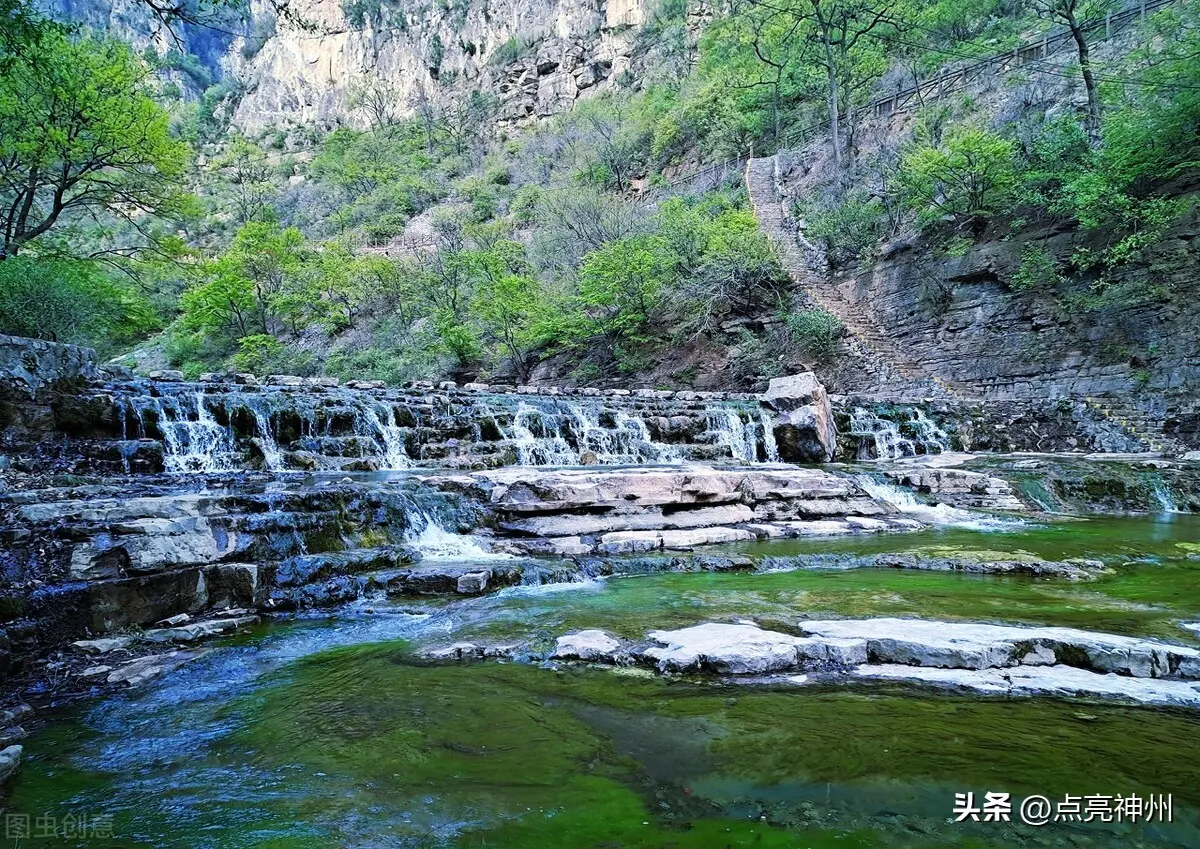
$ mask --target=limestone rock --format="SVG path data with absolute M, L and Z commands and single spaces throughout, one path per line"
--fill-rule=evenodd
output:
M 260 617 L 253 615 L 239 616 L 198 622 L 172 627 L 148 630 L 143 633 L 143 638 L 152 642 L 191 642 L 235 630 L 240 627 L 257 623 Z
M 72 646 L 86 653 L 97 654 L 103 654 L 130 647 L 136 639 L 132 636 L 118 636 L 120 637 L 103 638 L 88 640 L 73 641 Z
M 801 621 L 800 626 L 806 635 L 823 638 L 857 639 L 866 641 L 873 662 L 962 669 L 982 669 L 1017 666 L 1032 652 L 1035 664 L 1047 657 L 1042 648 L 1049 649 L 1060 661 L 1073 656 L 1092 670 L 1116 673 L 1137 678 L 1165 678 L 1200 679 L 1200 650 L 1146 639 L 1057 627 L 1021 627 L 962 622 L 891 618 L 858 620 Z
M 1137 678 L 1112 673 L 1100 674 L 1064 665 L 974 670 L 930 668 L 888 664 L 859 666 L 855 675 L 865 678 L 918 681 L 940 686 L 958 687 L 988 694 L 1019 696 L 1083 697 L 1114 699 L 1150 705 L 1200 707 L 1200 686 L 1191 682 Z
M 762 401 L 778 413 L 774 423 L 774 434 L 780 458 L 786 462 L 805 463 L 831 462 L 835 455 L 837 440 L 837 431 L 830 402 L 824 388 L 813 373 L 806 372 L 796 375 L 772 379 Z
M 6 782 L 19 767 L 24 748 L 20 744 L 15 744 L 7 747 L 0 751 L 0 785 Z
M 457 578 L 456 587 L 456 593 L 472 595 L 479 594 L 485 591 L 491 574 L 489 571 L 476 571 L 463 574 Z
M 173 651 L 168 653 L 141 657 L 119 667 L 109 673 L 106 680 L 110 684 L 123 684 L 131 687 L 135 687 L 176 668 L 200 656 L 200 652 Z
M 612 661 L 621 648 L 621 642 L 603 630 L 589 629 L 561 636 L 557 639 L 553 657 L 591 661 Z
M 866 642 L 860 639 L 818 641 L 766 630 L 752 624 L 708 623 L 672 631 L 653 631 L 647 636 L 664 647 L 646 648 L 642 654 L 657 661 L 659 671 L 694 671 L 705 670 L 734 675 L 761 674 L 797 669 L 803 660 L 844 665 L 863 663 L 866 659 Z

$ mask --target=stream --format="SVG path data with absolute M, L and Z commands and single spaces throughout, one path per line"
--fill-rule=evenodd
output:
M 730 684 L 701 675 L 661 677 L 646 669 L 544 661 L 527 651 L 510 660 L 431 661 L 424 651 L 464 640 L 552 647 L 555 637 L 574 628 L 599 628 L 635 640 L 650 630 L 749 616 L 767 628 L 825 616 L 894 616 L 1068 626 L 1198 645 L 1197 632 L 1181 626 L 1200 621 L 1200 515 L 1166 514 L 1032 520 L 982 530 L 945 525 L 917 533 L 759 541 L 710 547 L 709 551 L 808 561 L 806 567 L 742 572 L 661 573 L 507 589 L 463 599 L 360 599 L 338 609 L 275 620 L 212 644 L 205 656 L 135 690 L 42 713 L 48 719 L 26 740 L 22 768 L 9 786 L 9 812 L 57 822 L 58 837 L 19 845 L 64 844 L 64 823 L 86 817 L 113 835 L 77 844 L 177 847 L 432 846 L 507 847 L 913 846 L 1194 847 L 1200 845 L 1200 767 L 1192 756 L 1200 725 L 1196 711 L 1038 698 L 1017 699 L 969 695 L 899 683 Z M 863 567 L 861 557 L 917 550 L 1103 559 L 1112 571 L 1092 582 Z M 1020 822 L 1015 803 L 1033 794 L 1049 797 L 1171 794 L 1173 822 L 1067 822 L 1036 827 Z M 1010 822 L 954 822 L 955 794 L 1005 792 L 1015 801 Z M 449 547 L 444 557 L 488 557 L 475 549 Z

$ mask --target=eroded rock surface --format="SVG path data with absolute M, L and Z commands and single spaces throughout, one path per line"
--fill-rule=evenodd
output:
M 675 630 L 649 632 L 646 643 L 627 644 L 601 631 L 580 631 L 560 637 L 556 657 L 615 663 L 632 661 L 653 666 L 663 673 L 711 672 L 751 682 L 782 674 L 796 683 L 806 682 L 813 672 L 820 678 L 902 679 L 1011 695 L 1079 696 L 1200 707 L 1200 650 L 1152 640 L 1066 628 L 1001 626 L 989 624 L 890 618 L 856 620 L 800 621 L 798 635 L 764 629 L 753 623 L 707 623 Z

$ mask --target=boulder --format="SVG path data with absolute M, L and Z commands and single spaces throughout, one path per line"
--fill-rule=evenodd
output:
M 553 657 L 591 661 L 612 661 L 620 650 L 621 646 L 619 641 L 604 631 L 596 629 L 589 629 L 561 636 L 557 639 Z
M 15 744 L 7 747 L 0 751 L 0 784 L 5 783 L 9 779 L 19 766 L 23 752 L 23 746 Z
M 485 591 L 491 574 L 489 571 L 476 571 L 466 573 L 459 576 L 456 583 L 456 593 L 474 595 Z
M 786 462 L 807 463 L 831 461 L 835 455 L 837 432 L 830 403 L 824 388 L 812 372 L 772 379 L 761 401 L 777 413 L 774 423 L 774 434 L 780 458 Z
M 866 642 L 861 639 L 814 640 L 762 629 L 753 624 L 707 623 L 672 631 L 652 631 L 648 638 L 664 646 L 645 649 L 643 655 L 656 661 L 660 671 L 711 671 L 733 675 L 762 674 L 792 670 L 814 663 L 844 666 L 864 663 L 867 659 Z
M 164 382 L 182 382 L 185 378 L 183 372 L 178 370 L 152 370 L 148 374 L 149 379 Z

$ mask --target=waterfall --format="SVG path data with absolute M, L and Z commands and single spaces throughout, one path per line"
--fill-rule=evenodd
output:
M 727 447 L 733 461 L 746 465 L 758 463 L 760 455 L 766 462 L 775 463 L 781 462 L 774 433 L 774 425 L 768 412 L 760 409 L 756 415 L 732 407 L 710 406 L 705 409 L 707 431 L 715 444 Z
M 729 407 L 711 407 L 706 408 L 706 419 L 708 431 L 714 435 L 716 444 L 724 446 L 728 449 L 733 460 L 746 465 L 757 461 L 757 439 L 753 423 L 745 422 L 737 410 Z
M 218 423 L 207 408 L 203 392 L 194 395 L 195 419 L 190 418 L 192 411 L 178 398 L 147 398 L 147 406 L 157 414 L 158 428 L 163 437 L 165 470 L 170 473 L 206 473 L 231 471 L 235 469 L 236 446 L 230 429 Z M 139 419 L 143 408 L 137 408 Z
M 267 470 L 276 471 L 284 468 L 284 461 L 283 456 L 271 427 L 269 412 L 263 410 L 262 405 L 256 401 L 246 404 L 254 419 L 258 433 L 259 443 Z
M 369 432 L 360 435 L 371 439 L 379 448 L 385 470 L 398 470 L 412 467 L 412 462 L 407 453 L 405 442 L 405 430 L 397 425 L 393 406 L 374 402 L 362 406 L 358 418 L 369 426 Z M 379 416 L 380 411 L 386 417 L 386 421 Z
M 854 479 L 862 489 L 874 499 L 894 508 L 899 512 L 910 515 L 919 521 L 934 525 L 951 525 L 976 530 L 1010 530 L 1025 524 L 1021 520 L 994 517 L 940 503 L 931 505 L 920 501 L 910 489 L 897 486 L 882 478 L 870 475 L 858 475 Z
M 446 529 L 435 514 L 426 509 L 414 508 L 407 513 L 411 524 L 407 539 L 422 555 L 424 560 L 456 560 L 509 559 L 511 555 L 490 552 L 480 544 L 474 536 L 454 533 Z
M 766 461 L 770 463 L 777 463 L 781 462 L 774 432 L 774 425 L 769 415 L 766 410 L 760 410 L 759 415 L 760 423 L 763 434 L 763 442 Z
M 514 442 L 520 465 L 541 466 L 568 466 L 592 463 L 608 465 L 680 462 L 681 454 L 677 447 L 655 442 L 644 420 L 620 410 L 613 414 L 611 428 L 601 425 L 599 410 L 573 401 L 537 403 L 521 400 L 513 414 L 511 426 L 505 435 Z
M 912 434 L 912 438 L 903 435 L 900 422 L 882 418 L 875 413 L 862 407 L 854 407 L 850 415 L 850 434 L 859 438 L 858 460 L 876 459 L 889 460 L 920 454 L 938 454 L 949 450 L 949 435 L 918 408 L 913 408 L 908 412 L 910 417 L 902 425 Z
M 1181 512 L 1170 491 L 1165 485 L 1162 480 L 1156 477 L 1152 486 L 1152 490 L 1160 512 L 1165 513 L 1177 513 Z
M 535 434 L 530 427 L 531 424 L 542 425 L 543 412 L 522 401 L 513 415 L 510 437 L 515 443 L 520 465 L 536 466 L 549 465 L 578 465 L 581 458 L 560 435 L 541 437 Z
M 920 408 L 912 408 L 912 418 L 908 423 L 909 427 L 916 431 L 916 440 L 924 449 L 925 453 L 930 454 L 945 453 L 950 447 L 950 436 L 932 420 L 928 418 Z

